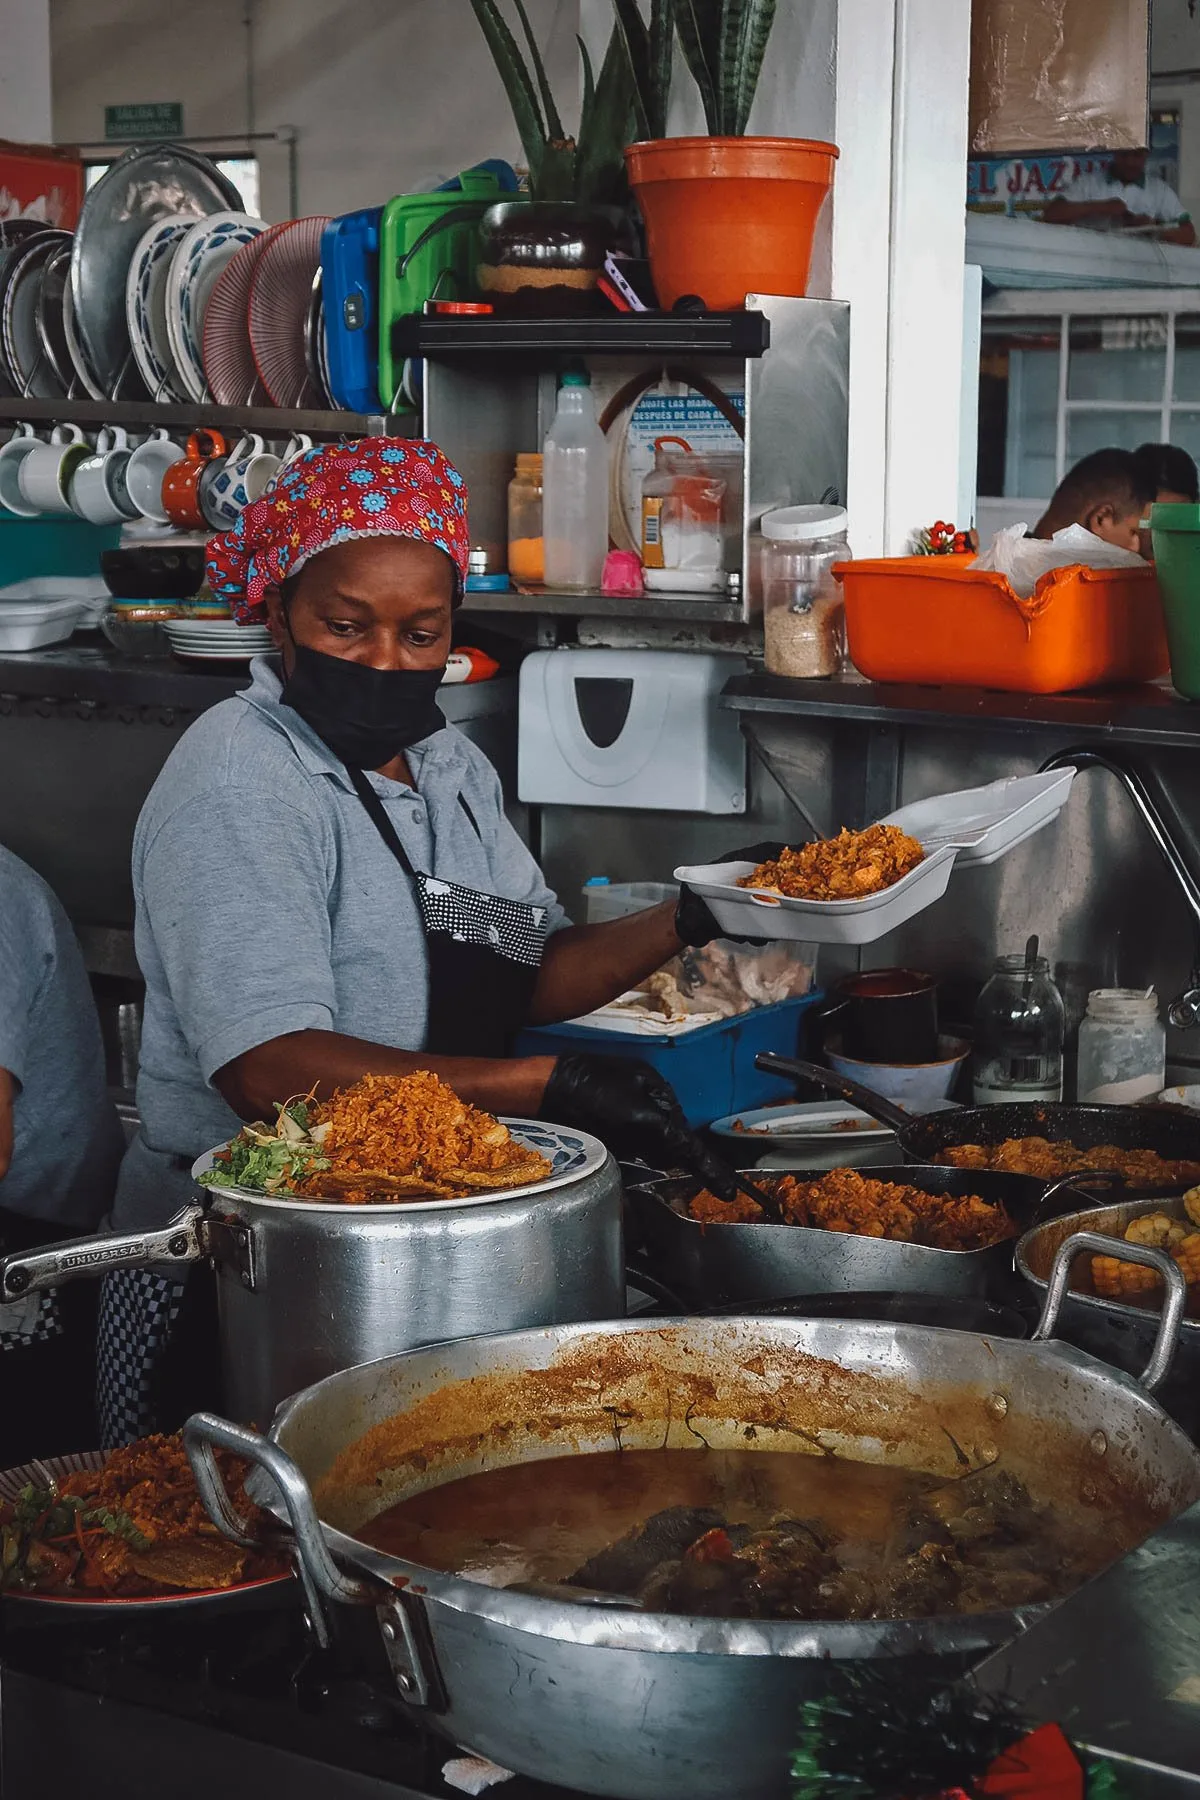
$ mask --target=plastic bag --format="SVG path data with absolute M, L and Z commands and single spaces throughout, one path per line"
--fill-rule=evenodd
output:
M 969 566 L 973 570 L 995 570 L 1006 576 L 1014 592 L 1022 599 L 1031 598 L 1040 579 L 1053 569 L 1081 565 L 1094 568 L 1146 567 L 1145 560 L 1137 553 L 1108 543 L 1078 523 L 1056 532 L 1050 540 L 1030 538 L 1028 524 L 1018 523 L 999 531 L 987 549 Z

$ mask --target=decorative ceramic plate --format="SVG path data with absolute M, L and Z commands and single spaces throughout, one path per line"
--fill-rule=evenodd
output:
M 354 1207 L 355 1215 L 390 1212 L 401 1206 L 420 1207 L 424 1212 L 499 1203 L 548 1191 L 598 1171 L 609 1157 L 606 1147 L 592 1135 L 526 1119 L 501 1118 L 517 1143 L 546 1157 L 551 1162 L 551 1173 L 541 1180 L 507 1189 L 493 1189 L 454 1199 L 400 1199 L 390 1202 Z M 274 1197 L 233 1186 L 211 1186 L 208 1192 L 252 1200 L 258 1205 L 338 1211 L 344 1210 L 345 1202 Z M 197 1160 L 191 1170 L 193 1180 L 212 1167 L 216 1152 L 209 1152 Z
M 280 1589 L 294 1580 L 290 1571 L 223 1588 L 168 1592 L 160 1595 L 126 1596 L 79 1594 L 44 1594 L 11 1589 L 3 1591 L 3 1599 L 26 1607 L 120 1611 L 167 1610 L 221 1602 L 228 1606 L 269 1589 Z M 70 1475 L 102 1469 L 107 1459 L 106 1453 L 100 1450 L 41 1459 L 0 1472 L 0 1501 L 15 1502 L 26 1485 L 45 1486 L 48 1480 L 61 1481 Z
M 307 333 L 314 278 L 320 266 L 321 237 L 330 219 L 323 216 L 294 220 L 270 237 L 252 275 L 248 311 L 248 329 L 255 365 L 272 402 L 282 407 L 316 407 L 322 403 L 307 366 Z
M 240 194 L 209 159 L 181 144 L 159 144 L 134 147 L 113 164 L 85 197 L 73 245 L 71 283 L 77 328 L 92 371 L 107 398 L 133 397 L 142 383 L 133 359 L 126 319 L 125 286 L 129 262 L 149 225 L 166 216 L 200 218 L 242 205 Z
M 71 241 L 69 232 L 49 231 L 30 237 L 10 255 L 0 280 L 0 331 L 7 374 L 21 396 L 51 400 L 62 397 L 64 391 L 38 335 L 37 322 L 42 276 L 47 262 L 57 249 Z
M 178 246 L 170 264 L 166 292 L 166 320 L 175 366 L 190 399 L 201 403 L 207 396 L 207 387 L 202 355 L 204 314 L 221 273 L 241 247 L 267 231 L 265 222 L 240 212 L 217 213 L 192 228 Z
M 63 329 L 70 359 L 76 377 L 73 393 L 80 389 L 90 398 L 102 401 L 107 398 L 92 372 L 78 332 L 74 309 L 73 293 L 69 273 L 63 295 Z
M 64 295 L 68 292 L 71 249 L 70 242 L 59 244 L 48 258 L 44 266 L 39 290 L 35 324 L 41 347 L 64 395 L 74 395 L 79 384 L 71 356 L 64 325 Z
M 216 281 L 207 305 L 202 334 L 202 360 L 209 390 L 217 404 L 228 406 L 264 404 L 267 399 L 256 368 L 248 334 L 248 311 L 252 277 L 265 248 L 288 226 L 276 225 L 240 247 L 230 259 Z
M 175 367 L 166 320 L 166 290 L 173 252 L 193 227 L 194 220 L 169 217 L 151 224 L 135 248 L 127 273 L 125 293 L 126 322 L 134 359 L 152 397 L 159 402 L 185 401 L 190 397 Z

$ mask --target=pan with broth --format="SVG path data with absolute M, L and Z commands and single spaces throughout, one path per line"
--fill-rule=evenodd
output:
M 896 1619 L 960 1612 L 997 1612 L 1059 1598 L 1137 1541 L 1127 1522 L 1082 1507 L 1066 1509 L 1040 1501 L 1000 1465 L 948 1479 L 811 1454 L 666 1449 L 603 1452 L 518 1464 L 462 1478 L 412 1496 L 379 1515 L 356 1534 L 386 1553 L 496 1586 L 555 1582 L 626 1597 L 650 1610 L 697 1616 L 819 1620 Z

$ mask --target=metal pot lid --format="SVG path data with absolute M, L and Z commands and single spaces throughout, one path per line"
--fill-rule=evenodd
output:
M 501 1189 L 491 1189 L 461 1198 L 399 1200 L 377 1204 L 348 1206 L 346 1202 L 274 1197 L 236 1186 L 210 1186 L 207 1192 L 277 1210 L 362 1215 L 391 1215 L 409 1209 L 427 1212 L 474 1207 L 539 1195 L 583 1179 L 601 1169 L 609 1155 L 605 1145 L 593 1135 L 534 1120 L 506 1117 L 501 1119 L 517 1142 L 545 1156 L 552 1163 L 552 1174 L 539 1181 Z M 222 1145 L 198 1158 L 191 1170 L 193 1181 L 212 1167 L 217 1154 L 228 1146 Z
M 182 144 L 162 143 L 133 148 L 124 154 L 85 196 L 72 252 L 71 284 L 76 324 L 93 373 L 108 397 L 115 399 L 118 389 L 128 396 L 142 385 L 132 359 L 125 312 L 126 275 L 133 252 L 150 223 L 171 215 L 199 219 L 219 211 L 242 208 L 241 195 L 210 160 Z
M 27 239 L 8 256 L 0 288 L 0 331 L 6 372 L 21 396 L 45 399 L 63 398 L 65 391 L 38 331 L 38 319 L 44 270 L 53 256 L 70 244 L 70 233 L 55 230 L 41 233 Z

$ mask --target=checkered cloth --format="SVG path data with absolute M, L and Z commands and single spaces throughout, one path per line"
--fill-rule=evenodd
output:
M 98 1319 L 97 1406 L 102 1449 L 112 1449 L 160 1429 L 154 1410 L 154 1393 L 157 1371 L 179 1316 L 186 1282 L 144 1270 L 123 1270 L 110 1273 L 103 1280 Z
M 27 1349 L 63 1335 L 63 1328 L 55 1290 L 49 1290 L 40 1294 L 0 1306 L 0 1353 Z

